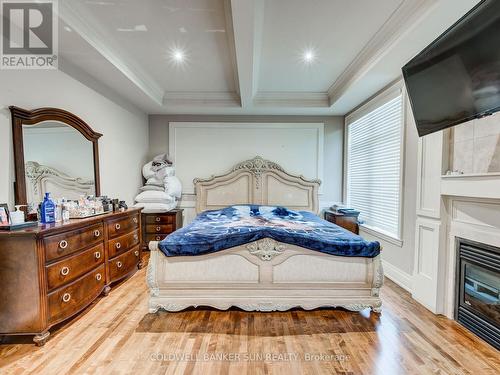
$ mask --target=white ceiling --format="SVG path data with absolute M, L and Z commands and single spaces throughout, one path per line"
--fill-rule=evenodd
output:
M 401 68 L 406 62 L 476 4 L 479 0 L 192 0 L 66 0 L 60 3 L 60 68 L 64 71 L 107 96 L 150 114 L 171 113 L 184 114 L 280 114 L 343 115 L 400 76 Z M 173 50 L 182 50 L 186 57 L 183 63 L 176 63 L 172 58 Z M 302 57 L 306 50 L 314 51 L 313 63 L 305 63 Z

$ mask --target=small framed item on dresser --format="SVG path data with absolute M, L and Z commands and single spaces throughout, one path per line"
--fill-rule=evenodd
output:
M 142 213 L 142 223 L 143 241 L 142 246 L 143 250 L 149 250 L 148 245 L 150 241 L 161 241 L 168 235 L 181 228 L 183 219 L 183 209 L 174 209 L 169 211 L 158 213 Z

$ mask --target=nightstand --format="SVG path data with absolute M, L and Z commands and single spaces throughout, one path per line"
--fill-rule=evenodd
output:
M 182 209 L 175 209 L 170 211 L 159 213 L 142 213 L 142 246 L 143 250 L 149 250 L 148 245 L 149 241 L 161 241 L 169 234 L 182 227 Z
M 325 214 L 324 215 L 326 220 L 337 225 L 346 229 L 358 235 L 359 235 L 359 231 L 358 218 L 359 214 L 352 215 L 346 214 L 341 213 L 329 210 L 325 210 Z

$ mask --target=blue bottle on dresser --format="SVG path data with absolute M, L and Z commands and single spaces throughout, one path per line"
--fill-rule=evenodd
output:
M 55 222 L 55 205 L 51 198 L 50 197 L 50 193 L 45 193 L 45 197 L 42 203 L 40 212 L 41 214 L 41 223 L 46 224 Z

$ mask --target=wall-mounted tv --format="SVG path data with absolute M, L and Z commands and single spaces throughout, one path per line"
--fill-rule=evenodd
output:
M 480 3 L 418 55 L 402 68 L 419 136 L 423 136 L 452 126 L 491 114 L 500 110 L 500 0 L 485 0 Z

